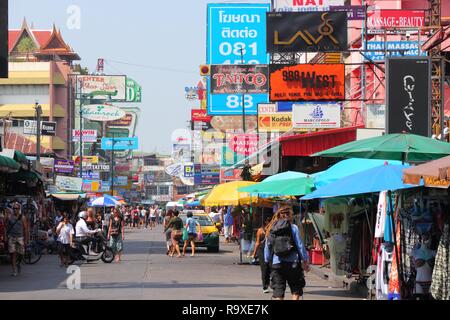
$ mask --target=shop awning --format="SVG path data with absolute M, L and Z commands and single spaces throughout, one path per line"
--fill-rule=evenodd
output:
M 86 194 L 82 193 L 54 193 L 56 194 L 51 194 L 51 196 L 59 200 L 66 201 L 73 201 L 87 197 L 86 196 Z
M 19 171 L 20 167 L 20 166 L 17 162 L 10 158 L 5 156 L 0 155 L 0 172 L 12 173 L 17 172 Z
M 18 180 L 24 180 L 28 181 L 33 180 L 39 180 L 43 181 L 43 179 L 42 174 L 34 170 L 20 170 L 20 171 L 14 174 L 14 178 Z
M 280 142 L 282 146 L 282 156 L 309 156 L 315 153 L 323 151 L 349 142 L 355 141 L 357 137 L 357 129 L 363 128 L 363 126 L 357 126 L 355 127 L 349 127 L 304 134 L 295 135 L 281 138 Z

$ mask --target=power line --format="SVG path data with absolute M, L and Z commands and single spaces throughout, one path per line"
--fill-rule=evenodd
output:
M 198 75 L 198 72 L 191 71 L 187 70 L 171 68 L 161 67 L 148 65 L 138 64 L 128 62 L 120 61 L 115 60 L 105 59 L 106 62 L 108 62 L 125 65 L 149 69 L 162 71 L 169 72 L 183 73 L 190 74 L 194 74 Z

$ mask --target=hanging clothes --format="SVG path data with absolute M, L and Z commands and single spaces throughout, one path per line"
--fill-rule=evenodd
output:
M 389 289 L 388 300 L 401 300 L 401 279 L 399 275 L 401 268 L 401 262 L 400 260 L 401 256 L 400 251 L 401 243 L 400 220 L 398 220 L 396 224 L 396 234 L 397 246 L 399 253 L 398 255 L 394 246 L 394 251 L 392 259 L 392 266 L 390 274 Z M 399 263 L 396 261 L 399 260 Z
M 387 195 L 387 191 L 382 191 L 384 192 L 380 192 L 377 210 L 376 224 L 375 227 L 375 238 L 382 238 L 384 237 L 385 227 L 386 218 L 387 206 L 387 201 L 386 199 Z
M 448 221 L 444 226 L 443 231 L 437 253 L 432 277 L 431 292 L 434 299 L 439 300 L 450 300 L 450 244 L 450 226 Z
M 379 253 L 377 261 L 376 289 L 376 300 L 387 300 L 389 292 L 389 279 L 393 256 L 393 246 L 390 244 L 382 244 Z

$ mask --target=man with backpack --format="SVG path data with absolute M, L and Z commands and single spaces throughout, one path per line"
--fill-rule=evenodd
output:
M 265 262 L 269 264 L 271 269 L 271 286 L 273 290 L 273 300 L 283 300 L 285 295 L 286 287 L 286 281 L 289 286 L 291 291 L 293 300 L 299 300 L 303 293 L 303 289 L 306 285 L 304 277 L 304 271 L 309 272 L 310 268 L 308 263 L 309 257 L 301 239 L 298 227 L 292 223 L 293 219 L 293 209 L 289 206 L 283 206 L 277 211 L 272 220 L 268 225 L 266 231 L 266 242 L 264 252 Z
M 26 217 L 22 215 L 21 210 L 21 205 L 17 202 L 12 205 L 13 211 L 14 212 L 6 217 L 7 225 L 6 233 L 8 238 L 8 242 L 9 252 L 11 255 L 11 262 L 13 271 L 12 276 L 16 277 L 20 273 L 21 269 L 21 260 L 25 252 L 25 248 L 28 244 L 28 240 L 29 235 L 28 228 L 28 223 Z

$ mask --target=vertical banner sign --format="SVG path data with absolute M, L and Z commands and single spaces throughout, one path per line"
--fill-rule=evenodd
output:
M 387 98 L 387 115 L 386 122 L 388 134 L 404 132 L 431 137 L 431 62 L 429 57 L 397 57 L 395 58 L 387 58 L 386 64 Z
M 249 4 L 228 3 L 224 4 L 208 4 L 207 9 L 207 43 L 206 64 L 269 64 L 269 56 L 266 51 L 266 14 L 270 9 L 270 4 Z M 213 115 L 238 115 L 242 114 L 243 97 L 239 94 L 223 94 L 217 95 L 208 93 L 208 114 Z M 267 94 L 246 94 L 244 100 L 245 112 L 249 115 L 255 115 L 257 110 L 258 103 L 267 103 L 269 98 Z M 211 82 L 208 78 L 207 87 L 211 89 Z
M 9 35 L 8 28 L 8 0 L 0 0 L 0 78 L 8 78 L 8 33 Z

